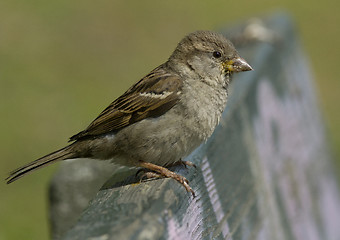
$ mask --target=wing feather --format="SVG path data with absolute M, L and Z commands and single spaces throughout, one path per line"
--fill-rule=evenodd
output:
M 179 99 L 179 93 L 182 87 L 182 82 L 179 76 L 175 74 L 170 74 L 163 65 L 161 65 L 134 85 L 107 107 L 85 130 L 71 137 L 69 141 L 74 141 L 107 133 L 116 131 L 130 125 L 147 118 L 157 117 L 163 114 L 174 106 Z

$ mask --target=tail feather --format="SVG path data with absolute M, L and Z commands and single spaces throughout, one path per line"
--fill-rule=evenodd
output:
M 40 158 L 21 167 L 11 172 L 9 176 L 9 177 L 6 178 L 7 185 L 26 175 L 27 174 L 31 173 L 33 171 L 41 168 L 57 161 L 68 159 L 77 158 L 72 150 L 72 146 L 73 144 L 70 145 L 65 147 Z

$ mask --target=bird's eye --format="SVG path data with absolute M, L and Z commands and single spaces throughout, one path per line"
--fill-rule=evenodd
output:
M 214 50 L 213 55 L 215 58 L 220 58 L 222 56 L 221 52 L 217 51 L 215 51 Z

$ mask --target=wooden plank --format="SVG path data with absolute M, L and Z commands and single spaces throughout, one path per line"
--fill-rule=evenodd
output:
M 223 32 L 235 38 L 240 44 L 241 54 L 253 67 L 255 71 L 235 76 L 230 99 L 222 120 L 211 138 L 197 149 L 186 159 L 195 163 L 199 168 L 176 167 L 175 171 L 187 177 L 197 196 L 193 198 L 178 183 L 171 179 L 162 179 L 139 183 L 135 176 L 136 170 L 119 169 L 112 177 L 98 192 L 98 188 L 111 173 L 107 165 L 96 167 L 86 167 L 84 161 L 65 163 L 52 184 L 52 195 L 60 207 L 53 208 L 54 204 L 52 200 L 53 227 L 52 232 L 55 239 L 186 239 L 307 239 L 311 240 L 336 239 L 340 236 L 340 198 L 331 163 L 331 155 L 328 148 L 322 120 L 315 95 L 312 78 L 294 31 L 293 25 L 287 16 L 279 14 L 263 20 L 244 24 Z M 79 169 L 79 177 L 75 181 L 68 177 L 67 184 L 68 188 L 63 193 L 62 178 L 73 175 L 69 164 L 86 169 L 84 175 Z M 81 202 L 83 207 L 93 198 L 88 207 L 80 214 L 82 210 L 76 207 Z M 65 218 L 73 219 L 68 224 L 61 224 Z M 90 178 L 93 186 L 87 186 Z M 73 196 L 65 199 L 57 196 Z M 77 200 L 80 194 L 82 201 Z

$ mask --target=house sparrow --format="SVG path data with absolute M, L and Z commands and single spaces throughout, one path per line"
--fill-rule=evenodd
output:
M 252 70 L 251 66 L 241 58 L 230 41 L 221 35 L 210 31 L 196 31 L 183 38 L 167 61 L 152 71 L 131 87 L 121 96 L 114 101 L 84 130 L 70 138 L 71 144 L 14 170 L 6 180 L 8 184 L 35 170 L 61 160 L 80 158 L 89 158 L 103 160 L 108 160 L 114 163 L 130 167 L 140 167 L 149 170 L 152 176 L 173 178 L 182 184 L 188 192 L 194 193 L 186 178 L 167 169 L 167 167 L 181 163 L 188 165 L 193 165 L 180 160 L 188 155 L 212 134 L 219 121 L 227 102 L 228 88 L 234 72 L 247 71 Z

